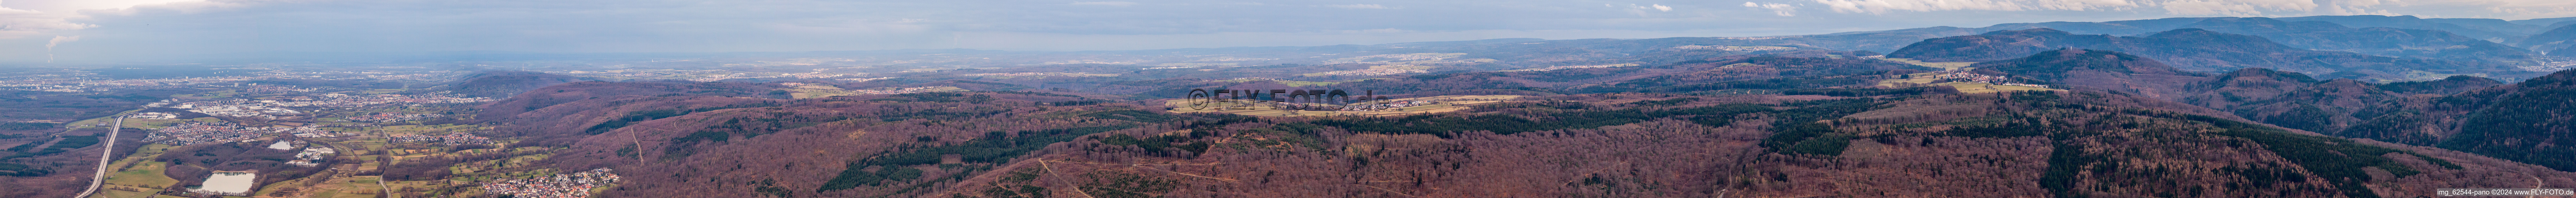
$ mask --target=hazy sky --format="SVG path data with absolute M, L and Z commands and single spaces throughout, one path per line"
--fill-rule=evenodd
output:
M 301 52 L 403 52 L 486 50 L 536 52 L 700 52 L 857 50 L 921 48 L 962 48 L 1016 50 L 1114 50 L 1245 46 L 1298 46 L 1516 38 L 1574 39 L 1792 35 L 1941 26 L 1980 27 L 1998 23 L 2065 21 L 2097 21 L 2210 16 L 2412 15 L 2428 18 L 2496 18 L 2509 20 L 2576 16 L 2576 1 L 2560 0 L 1769 0 L 1737 1 L 1536 1 L 1514 0 L 1344 1 L 1170 1 L 1136 0 L 1098 1 L 1018 0 L 858 1 L 766 0 L 0 0 L 0 62 L 45 62 L 49 57 L 67 62 L 151 60 L 212 54 L 288 51 Z

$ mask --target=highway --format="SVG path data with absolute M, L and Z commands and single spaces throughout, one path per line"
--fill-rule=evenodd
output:
M 108 165 L 113 162 L 113 157 L 117 156 L 113 151 L 116 146 L 117 137 L 122 128 L 122 122 L 126 116 L 133 111 L 129 111 L 111 117 L 115 120 L 111 128 L 111 132 L 102 141 L 106 143 L 102 150 L 98 167 L 95 170 L 93 181 L 86 190 L 73 198 L 77 198 L 88 197 L 100 188 L 106 176 Z

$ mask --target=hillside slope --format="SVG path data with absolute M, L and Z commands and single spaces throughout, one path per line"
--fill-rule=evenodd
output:
M 1085 100 L 1070 96 L 1003 92 L 929 93 L 778 99 L 727 96 L 761 93 L 757 90 L 660 92 L 628 90 L 725 90 L 757 84 L 715 83 L 586 82 L 549 86 L 484 109 L 534 109 L 483 117 L 513 123 L 493 130 L 539 137 L 513 146 L 565 147 L 538 164 L 560 170 L 615 168 L 626 179 L 602 196 L 795 197 L 1673 197 L 2005 193 L 2068 197 L 2129 194 L 2168 197 L 2414 197 L 2444 186 L 2531 186 L 2531 180 L 2458 179 L 2529 175 L 2551 185 L 2576 185 L 2576 174 L 2435 148 L 2333 138 L 2257 124 L 2219 111 L 2153 98 L 2091 91 L 1982 94 L 1900 94 L 1864 97 L 1750 95 L 1572 94 L 1478 107 L 1467 111 L 1399 117 L 1254 117 L 1220 114 L 1169 114 L 1156 107 L 1120 103 L 1058 106 L 1039 102 Z M 443 168 L 397 164 L 386 169 L 389 178 L 435 178 Z M 2109 52 L 2082 51 L 2073 57 L 2121 57 Z M 2129 73 L 2146 73 L 2151 66 L 2134 65 Z M 438 158 L 404 162 L 436 164 Z
M 2518 83 L 2439 97 L 2417 97 L 2371 106 L 2366 115 L 2378 115 L 2340 134 L 2348 137 L 2383 139 L 2393 142 L 2440 147 L 2487 155 L 2565 170 L 2576 170 L 2576 162 L 2553 156 L 2576 155 L 2576 148 L 2565 146 L 2576 142 L 2576 125 L 2569 125 L 2570 112 L 2576 112 L 2576 106 L 2569 106 L 2576 89 L 2576 71 L 2562 71 L 2551 75 Z
M 2003 76 L 2021 81 L 2042 84 L 2065 85 L 2069 89 L 2109 91 L 2138 94 L 2142 96 L 2158 98 L 2179 98 L 2185 84 L 2207 80 L 2206 74 L 2181 70 L 2150 59 L 2115 51 L 2066 48 L 2068 49 L 2043 51 L 2021 58 L 1975 63 L 1973 73 L 1995 76 Z
M 1567 96 L 1596 105 L 1576 109 L 1554 104 L 1479 109 L 1479 114 L 1376 120 L 1361 118 L 1276 119 L 1164 132 L 1157 130 L 1107 133 L 1096 141 L 1076 141 L 962 180 L 953 190 L 925 194 L 949 197 L 1022 197 L 1086 195 L 1096 197 L 1690 197 L 1738 196 L 1767 197 L 1998 193 L 2071 197 L 2129 195 L 2168 197 L 2416 197 L 2431 187 L 2471 185 L 2531 185 L 2527 180 L 2465 180 L 2457 178 L 2534 174 L 2553 183 L 2573 174 L 2443 150 L 2302 134 L 2227 118 L 2155 109 L 2190 106 L 2096 92 L 2068 93 L 2028 92 L 2002 95 L 1941 95 L 1880 99 L 1785 100 L 1761 98 L 1699 98 L 1685 105 L 1617 107 L 1618 101 L 1679 99 L 1675 98 L 1612 99 L 1589 95 Z M 1468 125 L 1458 131 L 1421 130 L 1489 119 L 1547 114 L 1529 125 L 1575 127 L 1544 130 L 1478 130 Z M 1215 144 L 1203 151 L 1152 145 Z M 1357 125 L 1353 122 L 1399 122 L 1409 126 Z M 1318 142 L 1274 141 L 1318 137 Z M 1644 117 L 1629 118 L 1614 112 L 1635 112 Z M 1635 119 L 1602 123 L 1607 118 Z

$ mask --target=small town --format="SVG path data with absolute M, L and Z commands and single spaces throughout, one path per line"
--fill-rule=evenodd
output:
M 591 195 L 590 190 L 617 182 L 622 177 L 609 172 L 613 169 L 600 168 L 569 174 L 558 174 L 521 179 L 503 179 L 485 182 L 481 186 L 486 192 L 496 194 L 507 194 L 513 197 L 534 198 L 584 198 Z
M 1358 70 L 1334 71 L 1327 72 L 1303 74 L 1307 76 L 1327 76 L 1350 75 L 1377 76 L 1380 75 L 1391 75 L 1409 73 L 1426 73 L 1426 70 L 1410 69 L 1362 69 Z
M 408 105 L 450 103 L 468 103 L 487 102 L 493 100 L 488 98 L 460 98 L 451 96 L 384 94 L 366 96 L 357 96 L 333 93 L 334 94 L 324 94 L 320 97 L 283 97 L 264 100 L 240 99 L 185 102 L 169 107 L 181 109 L 192 109 L 187 111 L 217 116 L 238 117 L 275 118 L 282 116 L 289 116 L 307 114 L 287 107 L 360 107 L 385 104 Z M 399 115 L 383 117 L 389 119 L 412 118 Z
M 354 121 L 375 122 L 393 122 L 430 119 L 440 117 L 444 115 L 430 114 L 409 114 L 385 112 L 359 116 L 352 116 L 343 119 Z
M 1598 68 L 1619 67 L 1636 66 L 1636 64 L 1613 64 L 1609 65 L 1592 65 L 1570 66 L 1554 66 L 1542 68 L 1538 68 L 1517 70 L 1505 70 L 1508 71 L 1548 71 L 1569 69 L 1590 68 Z
M 362 134 L 313 129 L 304 127 L 299 127 L 297 130 L 291 130 L 292 134 L 300 138 L 319 138 L 338 137 L 357 136 Z M 308 127 L 315 125 L 307 125 Z
M 18 80 L 0 80 L 0 89 L 35 91 L 66 92 L 96 92 L 137 89 L 180 87 L 198 85 L 214 85 L 220 83 L 227 85 L 231 82 L 248 80 L 257 78 L 250 76 L 199 77 L 185 78 L 153 79 L 102 79 L 71 77 L 55 74 L 45 74 L 41 75 L 20 76 Z M 71 73 L 77 75 L 90 73 Z
M 318 127 L 331 126 L 336 126 L 334 125 L 314 124 L 308 124 L 281 131 L 287 133 L 301 137 L 309 138 L 328 137 L 337 137 L 356 136 L 361 134 L 324 130 L 318 129 Z M 336 125 L 337 126 L 368 126 L 364 124 L 357 124 L 355 125 Z
M 1693 45 L 1687 45 L 1683 46 L 1670 47 L 1674 49 L 1703 49 L 1729 51 L 1753 51 L 1776 50 L 1794 50 L 1798 48 L 1792 47 L 1768 46 L 1715 46 Z
M 305 114 L 302 112 L 285 108 L 283 104 L 276 104 L 278 101 L 270 100 L 231 99 L 233 100 L 203 101 L 181 103 L 170 108 L 186 109 L 190 112 L 203 113 L 208 115 L 232 117 L 252 117 L 273 119 L 281 115 L 294 115 Z
M 1942 71 L 1944 72 L 1935 72 L 1934 78 L 1963 82 L 1973 82 L 1986 83 L 1998 85 L 2021 86 L 2044 88 L 2048 88 L 2047 85 L 2028 84 L 2024 83 L 1998 82 L 2007 79 L 1999 76 L 1984 75 L 1965 72 Z
M 151 130 L 144 141 L 172 145 L 184 146 L 203 143 L 235 141 L 259 137 L 263 134 L 276 132 L 282 130 L 292 130 L 292 128 L 256 128 L 242 127 L 230 122 L 183 122 L 164 128 Z
M 391 94 L 363 95 L 334 94 L 323 94 L 317 98 L 289 98 L 289 101 L 277 102 L 263 102 L 267 103 L 275 103 L 281 106 L 294 107 L 314 106 L 327 107 L 361 107 L 370 105 L 387 104 L 407 105 L 418 104 L 461 103 L 476 103 L 494 101 L 490 98 L 465 98 L 447 95 L 425 94 L 413 95 Z
M 1444 61 L 1443 59 L 1455 57 L 1466 54 L 1464 53 L 1414 53 L 1410 54 L 1387 54 L 1351 57 L 1347 58 L 1341 58 L 1325 61 L 1326 64 L 1349 63 L 1361 63 L 1380 64 L 1399 63 L 1395 61 L 1418 60 L 1427 60 L 1430 62 L 1416 61 L 1407 63 L 1463 63 L 1467 61 Z M 1367 61 L 1369 60 L 1379 60 L 1377 61 Z

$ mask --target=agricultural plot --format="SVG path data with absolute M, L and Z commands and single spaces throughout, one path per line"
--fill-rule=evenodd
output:
M 1916 74 L 1908 74 L 1905 76 L 1914 76 L 1911 78 L 1891 79 L 1883 80 L 1877 83 L 1878 86 L 1891 87 L 1898 87 L 1902 85 L 1899 83 L 1909 83 L 1918 85 L 1923 84 L 1930 84 L 1939 80 L 1936 78 L 1931 76 L 1938 73 L 1918 73 Z
M 167 162 L 148 161 L 159 156 L 163 150 L 173 146 L 158 144 L 150 144 L 139 148 L 136 152 L 109 165 L 118 169 L 111 173 L 101 188 L 100 193 L 92 197 L 105 198 L 143 198 L 150 197 L 159 192 L 161 188 L 176 184 L 180 181 L 162 174 Z

